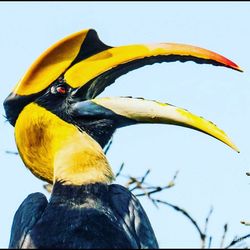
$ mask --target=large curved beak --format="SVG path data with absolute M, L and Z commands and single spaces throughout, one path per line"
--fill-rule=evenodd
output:
M 106 49 L 79 62 L 74 65 L 65 72 L 64 76 L 67 83 L 74 88 L 82 87 L 80 94 L 84 94 L 86 99 L 90 99 L 99 95 L 104 89 L 115 81 L 120 76 L 145 65 L 151 65 L 155 63 L 180 61 L 181 62 L 192 61 L 201 64 L 208 64 L 227 67 L 238 71 L 242 71 L 238 65 L 223 56 L 211 51 L 196 46 L 174 43 L 160 43 L 156 44 L 142 44 L 122 46 Z
M 94 117 L 111 119 L 116 121 L 117 127 L 120 127 L 140 123 L 156 123 L 177 125 L 197 130 L 207 134 L 221 141 L 239 153 L 239 150 L 230 139 L 225 132 L 220 129 L 213 123 L 191 113 L 184 109 L 176 107 L 172 105 L 143 99 L 123 97 L 109 97 L 105 98 L 97 98 L 90 100 L 79 102 L 72 105 L 72 111 L 74 116 L 85 118 L 93 115 Z
M 108 46 L 100 40 L 95 30 L 91 29 L 80 31 L 62 39 L 53 45 L 37 58 L 13 90 L 14 94 L 20 96 L 26 96 L 38 93 L 44 90 L 60 76 L 63 76 L 67 83 L 73 88 L 84 88 L 85 99 L 94 98 L 103 91 L 106 87 L 114 82 L 116 78 L 130 71 L 146 65 L 150 65 L 154 63 L 179 61 L 183 62 L 188 61 L 193 61 L 197 63 L 203 63 L 227 67 L 241 71 L 240 67 L 230 60 L 216 53 L 196 46 L 173 43 L 143 44 L 139 44 L 115 47 Z
M 32 65 L 14 89 L 11 95 L 6 98 L 4 105 L 8 119 L 14 123 L 21 109 L 28 103 L 44 91 L 60 77 L 63 77 L 66 83 L 73 89 L 72 96 L 73 99 L 80 101 L 72 106 L 74 113 L 80 116 L 93 115 L 106 116 L 112 119 L 116 119 L 118 126 L 123 126 L 136 123 L 162 123 L 179 125 L 195 129 L 208 134 L 222 141 L 237 151 L 238 150 L 226 135 L 226 134 L 211 123 L 182 109 L 166 104 L 162 104 L 155 102 L 138 99 L 122 98 L 101 98 L 93 99 L 120 76 L 130 71 L 146 65 L 150 65 L 155 63 L 179 61 L 181 62 L 190 61 L 227 67 L 238 71 L 242 71 L 238 65 L 223 56 L 211 51 L 198 47 L 190 45 L 171 43 L 145 44 L 139 44 L 116 47 L 112 47 L 105 44 L 100 40 L 95 30 L 90 29 L 78 32 L 67 37 L 59 41 L 44 52 Z M 88 101 L 82 101 L 88 99 L 92 99 Z M 13 110 L 17 111 L 13 115 Z

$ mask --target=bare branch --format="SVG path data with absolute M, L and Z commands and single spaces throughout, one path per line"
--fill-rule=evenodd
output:
M 210 250 L 212 242 L 212 237 L 210 235 L 209 240 L 208 247 Z
M 178 169 L 175 173 L 175 174 L 171 182 L 174 182 L 176 179 L 179 173 L 179 171 Z
M 105 147 L 104 152 L 105 156 L 109 150 L 111 145 L 112 145 L 113 141 L 113 135 L 106 146 Z
M 152 170 L 148 169 L 145 174 L 141 179 L 140 183 L 143 184 L 144 181 L 148 175 L 151 171 Z
M 123 163 L 125 162 L 123 162 L 120 167 L 118 171 L 115 176 L 117 178 L 121 173 L 123 169 L 125 164 Z
M 135 195 L 139 197 L 142 196 L 150 196 L 151 194 L 159 192 L 167 188 L 167 186 L 165 187 L 156 187 L 153 191 L 140 193 L 141 194 L 137 194 Z
M 170 182 L 169 181 L 168 185 L 162 187 L 160 186 L 148 186 L 143 188 L 144 192 L 137 194 L 135 195 L 139 197 L 142 196 L 150 196 L 152 194 L 160 192 L 166 189 L 168 189 L 174 186 L 175 184 L 174 180 L 175 181 L 179 172 L 180 171 L 176 171 L 175 175 L 174 176 Z M 149 192 L 145 191 L 146 190 L 148 189 L 152 189 L 153 190 Z M 144 181 L 145 179 L 146 178 L 141 179 Z M 149 172 L 145 173 L 148 175 Z M 144 178 L 146 176 L 145 174 Z
M 136 183 L 136 186 L 130 189 L 131 192 L 137 189 L 140 189 L 145 190 L 145 189 L 142 185 L 144 182 L 146 178 L 150 172 L 152 170 L 148 169 L 144 175 L 144 176 L 141 177 L 141 180 L 137 180 L 140 178 L 130 177 L 132 180 L 136 180 L 133 182 Z
M 205 235 L 207 232 L 208 223 L 211 215 L 213 212 L 213 208 L 211 205 L 211 207 L 205 221 L 204 232 Z
M 17 151 L 13 151 L 7 150 L 4 152 L 8 154 L 18 155 L 19 153 Z
M 131 191 L 140 190 L 141 192 L 134 195 L 141 197 L 146 196 L 152 203 L 156 208 L 159 208 L 159 204 L 163 204 L 168 206 L 181 213 L 191 222 L 196 229 L 200 237 L 201 243 L 201 248 L 206 248 L 206 240 L 209 236 L 208 244 L 208 248 L 211 248 L 212 241 L 213 237 L 207 235 L 208 224 L 213 211 L 213 207 L 211 207 L 207 216 L 205 220 L 204 231 L 202 231 L 199 225 L 189 213 L 183 209 L 175 205 L 163 200 L 153 198 L 152 195 L 160 192 L 166 189 L 172 188 L 175 184 L 175 181 L 179 172 L 177 171 L 170 182 L 165 186 L 154 186 L 149 184 L 145 181 L 149 174 L 151 170 L 147 170 L 145 174 L 141 177 L 125 176 L 124 174 L 123 177 L 126 177 L 128 181 L 127 180 L 126 187 Z M 244 244 L 241 242 L 250 236 L 249 234 L 239 238 L 234 238 L 230 244 L 225 248 L 229 248 L 237 244 Z M 228 226 L 229 225 L 225 224 L 223 234 L 221 240 L 220 247 L 223 247 L 227 231 L 228 231 Z M 116 176 L 119 176 L 123 168 L 124 164 L 123 162 Z M 246 225 L 250 225 L 250 222 L 241 221 L 241 223 Z
M 158 209 L 159 209 L 159 207 L 156 200 L 149 197 L 148 197 L 154 206 Z
M 188 218 L 195 227 L 197 230 L 200 236 L 200 239 L 203 241 L 204 240 L 206 236 L 205 235 L 201 230 L 196 221 L 183 209 L 175 205 L 168 203 L 168 202 L 157 199 L 152 199 L 159 203 L 161 203 L 171 207 L 175 210 L 182 213 L 184 215 Z
M 125 186 L 128 188 L 135 183 L 136 183 L 136 185 L 137 187 L 139 182 L 136 177 L 129 177 L 128 181 Z M 130 189 L 131 192 L 134 188 L 131 188 L 133 189 Z
M 177 211 L 182 213 L 183 214 L 190 220 L 197 230 L 203 243 L 206 237 L 206 236 L 201 230 L 196 221 L 183 209 L 179 207 L 168 202 L 157 199 L 152 198 L 151 195 L 172 187 L 175 185 L 174 181 L 175 181 L 179 172 L 180 171 L 177 171 L 172 179 L 168 184 L 168 185 L 162 187 L 158 186 L 155 187 L 149 186 L 144 187 L 142 184 L 144 183 L 146 178 L 150 172 L 150 170 L 147 170 L 147 171 L 140 181 L 139 178 L 133 177 L 129 177 L 129 179 L 126 185 L 128 187 L 136 183 L 136 186 L 130 189 L 130 191 L 133 191 L 137 189 L 141 190 L 144 192 L 135 195 L 139 197 L 142 196 L 147 196 L 152 203 L 152 204 L 158 208 L 159 208 L 158 203 L 164 204 L 169 206 L 176 210 Z M 211 209 L 206 220 L 207 222 L 205 223 L 208 223 L 209 217 L 212 212 Z M 154 189 L 149 192 L 148 193 L 147 189 Z
M 244 240 L 250 237 L 250 234 L 247 234 L 247 235 L 237 238 L 236 236 L 231 243 L 226 247 L 224 248 L 227 249 L 231 247 Z
M 224 243 L 227 231 L 228 231 L 228 225 L 227 222 L 224 226 L 224 229 L 223 234 L 221 239 L 220 248 L 223 248 Z
M 206 239 L 207 235 L 207 229 L 209 220 L 211 215 L 213 211 L 213 207 L 211 207 L 207 216 L 205 220 L 204 232 L 202 233 L 205 235 L 204 239 L 201 239 L 201 248 L 205 248 Z

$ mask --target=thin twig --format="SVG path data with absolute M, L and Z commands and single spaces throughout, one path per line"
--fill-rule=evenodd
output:
M 162 191 L 166 189 L 168 189 L 174 186 L 174 183 L 170 183 L 172 184 L 168 184 L 167 186 L 159 187 L 161 186 L 153 187 L 147 187 L 143 189 L 150 189 L 154 188 L 154 190 L 147 192 L 145 192 L 141 193 L 135 195 L 139 197 L 142 196 L 149 196 L 155 193 L 161 192 Z
M 155 190 L 149 192 L 145 192 L 137 194 L 135 195 L 139 197 L 142 196 L 150 196 L 151 194 L 159 192 L 167 188 L 167 186 L 165 187 L 156 187 Z
M 224 243 L 227 231 L 228 231 L 228 225 L 227 222 L 224 226 L 224 229 L 223 234 L 221 239 L 220 248 L 223 248 Z
M 224 248 L 227 249 L 231 247 L 244 240 L 245 239 L 250 237 L 250 234 L 247 234 L 247 235 L 237 238 L 236 236 L 231 243 L 226 247 Z
M 210 250 L 212 242 L 212 237 L 210 235 L 209 240 L 208 247 Z
M 210 217 L 213 212 L 213 207 L 211 207 L 205 221 L 204 232 L 205 235 L 207 232 L 208 224 Z
M 18 155 L 18 152 L 14 151 L 12 151 L 6 150 L 5 153 L 9 154 Z
M 207 235 L 207 229 L 209 220 L 211 215 L 213 211 L 213 207 L 211 207 L 207 216 L 205 220 L 204 232 L 202 233 L 205 235 L 204 239 L 201 239 L 201 248 L 205 248 L 206 239 Z
M 246 249 L 248 249 L 246 242 L 242 241 L 238 243 L 237 248 Z
M 156 208 L 159 209 L 159 207 L 156 200 L 150 198 L 151 201 Z
M 179 172 L 180 171 L 176 171 L 176 172 L 174 176 L 170 182 L 169 181 L 168 185 L 162 187 L 160 186 L 155 186 L 155 187 L 153 186 L 143 187 L 144 192 L 137 194 L 135 195 L 139 197 L 142 196 L 150 196 L 152 194 L 160 192 L 166 189 L 168 189 L 174 186 L 175 184 L 175 182 L 174 182 L 177 177 L 177 176 Z M 150 192 L 144 191 L 148 189 L 154 189 Z M 144 181 L 146 176 L 146 174 L 142 180 Z M 148 176 L 149 171 L 146 173 Z
M 152 170 L 148 169 L 145 174 L 141 179 L 140 183 L 143 184 L 143 183 L 148 175 L 151 171 Z
M 133 177 L 129 177 L 129 179 L 126 185 L 128 187 L 133 184 L 138 182 L 137 178 Z M 130 191 L 131 191 L 131 190 L 130 189 Z
M 136 183 L 136 187 L 135 185 L 134 187 L 130 189 L 131 192 L 137 189 L 144 190 L 145 190 L 143 186 L 142 185 L 144 182 L 146 178 L 150 172 L 152 170 L 148 169 L 144 175 L 145 176 L 141 177 L 141 180 L 138 180 L 138 178 L 132 177 L 130 177 L 130 178 L 132 182 L 131 184 Z
M 178 169 L 175 173 L 174 177 L 173 177 L 172 181 L 173 183 L 176 179 L 179 173 L 179 171 Z
M 123 162 L 120 167 L 118 171 L 115 176 L 116 177 L 118 177 L 121 173 L 124 167 L 124 162 Z
M 106 146 L 104 150 L 105 156 L 109 150 L 111 145 L 112 145 L 113 141 L 113 137 L 111 137 L 111 138 Z
M 139 177 L 125 176 L 128 180 L 126 186 L 130 191 L 141 190 L 142 192 L 138 194 L 134 194 L 139 197 L 145 196 L 149 199 L 156 208 L 159 208 L 158 204 L 163 204 L 168 206 L 181 213 L 189 219 L 196 229 L 199 234 L 201 241 L 201 248 L 206 248 L 206 238 L 208 237 L 207 233 L 208 225 L 209 220 L 214 209 L 211 207 L 207 216 L 205 220 L 204 231 L 203 233 L 201 229 L 196 221 L 192 218 L 190 214 L 183 209 L 166 201 L 158 199 L 152 198 L 152 195 L 160 192 L 166 189 L 173 187 L 175 184 L 175 180 L 178 174 L 177 170 L 175 174 L 171 181 L 165 186 L 153 186 L 145 182 L 145 181 L 149 174 L 151 170 L 147 170 L 143 177 Z M 239 243 L 243 243 L 242 241 L 250 236 L 249 234 L 239 238 L 234 238 L 233 241 L 225 248 L 229 248 Z M 226 223 L 224 226 L 224 232 L 222 236 L 221 243 L 221 247 L 223 247 L 228 227 Z M 208 248 L 211 248 L 212 240 L 213 238 L 209 235 Z M 121 170 L 124 166 L 122 165 L 119 170 L 117 176 L 120 175 Z M 243 221 L 241 223 L 246 225 L 250 225 L 250 223 Z M 136 185 L 134 186 L 131 188 L 132 185 Z
M 175 205 L 168 203 L 168 202 L 157 199 L 152 199 L 158 203 L 161 203 L 171 207 L 177 211 L 182 213 L 184 215 L 190 220 L 197 230 L 200 236 L 201 240 L 204 240 L 205 236 L 203 232 L 201 230 L 196 221 L 183 209 Z

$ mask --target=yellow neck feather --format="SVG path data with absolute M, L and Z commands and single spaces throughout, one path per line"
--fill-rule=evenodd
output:
M 64 121 L 52 113 L 34 103 L 31 103 L 25 107 L 18 117 L 15 127 L 15 136 L 18 149 L 21 156 L 25 164 L 36 176 L 49 182 L 62 181 L 66 184 L 81 185 L 98 182 L 109 183 L 115 178 L 100 145 L 85 132 L 80 132 L 75 126 Z

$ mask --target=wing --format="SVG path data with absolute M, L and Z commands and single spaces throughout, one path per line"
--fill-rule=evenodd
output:
M 119 216 L 123 222 L 122 224 L 129 237 L 131 241 L 135 241 L 136 245 L 140 248 L 159 248 L 155 235 L 149 220 L 144 210 L 139 201 L 129 190 L 122 186 L 113 183 L 110 187 L 111 195 L 110 195 L 112 207 Z
M 41 217 L 48 203 L 47 199 L 46 198 L 42 193 L 36 193 L 30 194 L 22 203 L 19 207 L 14 216 L 14 217 L 11 230 L 11 235 L 9 244 L 9 248 L 25 248 L 29 247 L 33 248 L 35 247 L 32 242 L 29 236 L 29 233 L 37 222 Z

